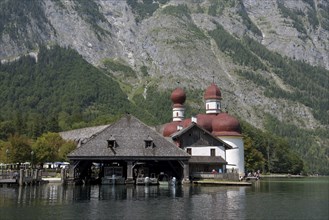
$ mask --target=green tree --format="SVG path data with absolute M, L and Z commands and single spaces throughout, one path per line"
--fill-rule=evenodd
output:
M 59 160 L 62 161 L 68 161 L 67 157 L 67 153 L 68 154 L 76 148 L 76 144 L 72 141 L 64 141 L 64 142 L 61 146 L 59 150 Z
M 0 139 L 4 140 L 8 140 L 7 139 L 9 136 L 14 134 L 15 132 L 15 128 L 13 123 L 11 122 L 13 121 L 3 121 L 5 122 L 0 122 Z
M 251 138 L 247 136 L 245 136 L 244 139 L 244 144 L 245 162 L 245 167 L 246 171 L 250 171 L 263 170 L 264 168 L 265 160 L 263 154 L 255 148 L 253 142 Z
M 31 159 L 31 150 L 32 152 L 31 145 L 31 140 L 24 136 L 22 136 L 17 134 L 16 134 L 9 136 L 8 143 L 6 151 L 8 150 L 6 157 L 8 158 L 8 162 L 21 163 L 32 160 Z
M 36 140 L 32 147 L 36 160 L 36 162 L 42 163 L 47 162 L 55 162 L 55 161 L 60 159 L 59 156 L 59 151 L 61 147 L 64 143 L 65 141 L 61 138 L 59 134 L 57 133 L 56 133 L 49 132 L 44 134 Z

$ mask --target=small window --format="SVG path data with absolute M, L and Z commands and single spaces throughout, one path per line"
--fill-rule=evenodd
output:
M 145 142 L 145 148 L 152 147 L 154 147 L 153 142 L 153 140 L 149 135 L 148 138 L 144 140 Z
M 145 141 L 145 147 L 147 148 L 148 147 L 152 147 L 152 141 Z
M 215 149 L 210 149 L 210 154 L 211 156 L 215 156 Z
M 191 148 L 187 148 L 187 153 L 191 155 L 192 155 L 192 149 Z
M 116 146 L 116 141 L 114 137 L 112 136 L 111 135 L 110 139 L 107 140 L 108 146 L 108 148 L 115 148 Z

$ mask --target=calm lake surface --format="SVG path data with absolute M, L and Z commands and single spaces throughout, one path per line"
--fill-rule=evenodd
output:
M 260 219 L 328 219 L 329 213 L 329 177 L 319 177 L 318 178 L 274 179 L 263 179 L 248 187 L 206 186 L 178 186 L 174 187 L 152 186 L 134 186 L 130 187 L 106 185 L 100 186 L 63 186 L 59 184 L 47 184 L 39 186 L 11 187 L 0 187 L 0 219 L 131 219 Z

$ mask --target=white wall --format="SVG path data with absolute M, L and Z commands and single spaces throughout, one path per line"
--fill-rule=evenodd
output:
M 238 169 L 239 175 L 244 175 L 245 172 L 244 167 L 245 166 L 244 161 L 244 147 L 243 138 L 238 136 L 220 136 L 217 138 L 219 138 L 225 142 L 233 147 L 233 149 L 230 149 L 226 150 L 226 161 L 228 162 L 227 169 L 233 169 L 231 168 Z
M 184 115 L 185 109 L 184 107 L 177 107 L 173 108 L 173 121 L 182 121 L 184 119 Z
M 207 114 L 212 113 L 219 113 L 220 111 L 221 106 L 220 105 L 220 101 L 216 99 L 209 99 L 207 100 L 206 101 L 206 112 Z
M 211 156 L 211 149 L 215 149 L 215 156 L 221 156 L 224 160 L 225 158 L 225 151 L 224 147 L 218 146 L 202 146 L 198 147 L 195 146 L 191 147 L 186 147 L 184 150 L 186 151 L 187 148 L 191 148 L 192 150 L 192 156 Z

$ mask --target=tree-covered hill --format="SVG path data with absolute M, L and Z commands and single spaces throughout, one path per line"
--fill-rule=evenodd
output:
M 0 65 L 0 87 L 1 91 L 0 98 L 1 106 L 0 110 L 2 123 L 12 121 L 15 129 L 32 136 L 37 136 L 48 130 L 56 131 L 70 129 L 89 124 L 94 124 L 112 121 L 121 114 L 131 109 L 131 105 L 126 95 L 115 81 L 101 71 L 89 64 L 76 52 L 70 49 L 64 49 L 57 46 L 49 50 L 42 46 L 37 59 L 29 56 L 21 57 L 18 61 Z

